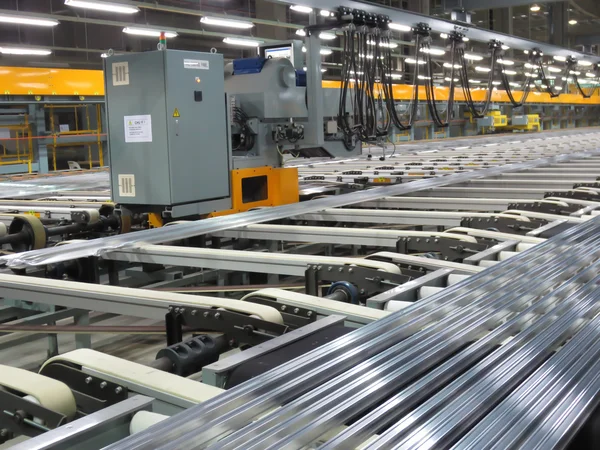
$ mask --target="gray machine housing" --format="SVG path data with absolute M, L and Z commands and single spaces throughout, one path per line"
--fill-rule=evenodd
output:
M 111 184 L 113 199 L 120 205 L 133 211 L 160 212 L 168 211 L 174 217 L 208 213 L 231 208 L 230 187 L 230 171 L 231 147 L 228 109 L 224 86 L 224 69 L 223 56 L 219 54 L 168 50 L 112 56 L 105 60 L 105 85 L 108 125 L 108 136 L 111 165 Z

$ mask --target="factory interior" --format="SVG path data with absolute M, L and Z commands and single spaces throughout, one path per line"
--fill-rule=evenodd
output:
M 1 0 L 0 9 L 0 450 L 264 450 L 519 449 L 596 450 L 600 448 L 600 29 L 599 0 Z

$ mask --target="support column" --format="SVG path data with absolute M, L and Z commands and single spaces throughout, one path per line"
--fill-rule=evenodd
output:
M 548 21 L 549 37 L 549 41 L 551 44 L 563 47 L 567 47 L 567 29 L 568 25 L 567 2 L 561 2 L 563 3 L 550 4 L 549 7 Z
M 33 136 L 40 136 L 46 134 L 45 123 L 45 116 L 43 106 L 42 104 L 30 104 L 28 107 L 28 112 L 32 126 L 32 132 Z M 48 173 L 48 158 L 47 145 L 40 143 L 40 139 L 33 139 L 33 148 L 34 158 L 37 158 L 38 166 L 38 173 Z

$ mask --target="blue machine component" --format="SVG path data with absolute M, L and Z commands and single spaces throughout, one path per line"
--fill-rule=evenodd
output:
M 249 74 L 253 74 L 260 73 L 266 61 L 266 58 L 260 57 L 256 57 L 254 58 L 250 58 L 238 59 L 233 61 L 234 75 Z
M 337 291 L 343 291 L 346 295 L 350 303 L 355 304 L 360 304 L 360 294 L 358 288 L 353 284 L 349 282 L 343 281 L 339 281 L 332 284 L 329 289 L 326 295 L 330 295 Z
M 301 87 L 306 87 L 306 72 L 303 70 L 296 70 L 296 86 Z

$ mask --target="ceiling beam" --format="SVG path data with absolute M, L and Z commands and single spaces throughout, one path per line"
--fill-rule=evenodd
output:
M 478 0 L 443 0 L 444 11 L 450 11 L 455 8 L 463 8 L 466 10 L 470 11 L 486 9 L 496 9 L 544 3 L 564 2 L 566 0 L 488 0 L 484 1 Z

